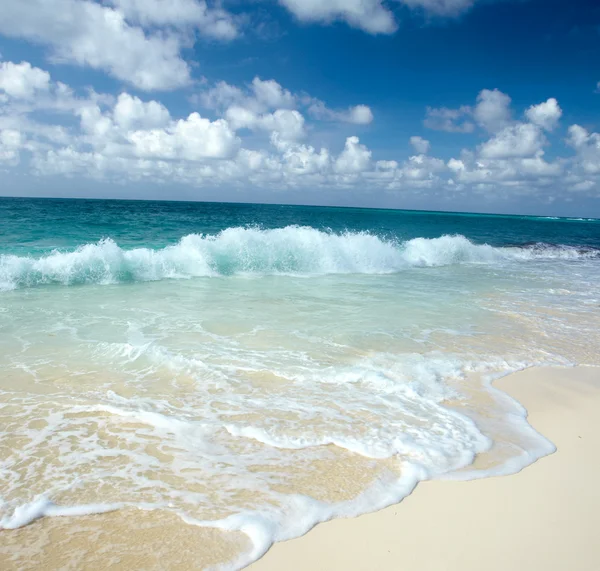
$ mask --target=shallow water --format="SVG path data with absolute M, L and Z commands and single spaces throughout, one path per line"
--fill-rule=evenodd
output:
M 206 550 L 221 554 L 217 561 L 237 568 L 260 556 L 271 542 L 299 535 L 323 519 L 373 510 L 403 498 L 421 478 L 476 477 L 517 470 L 552 450 L 552 445 L 528 426 L 519 405 L 488 386 L 492 377 L 535 364 L 597 364 L 600 293 L 600 223 L 595 221 L 251 205 L 0 199 L 0 525 L 15 535 L 44 516 L 79 515 L 114 510 L 127 518 L 136 507 L 209 529 Z M 20 541 L 10 540 L 15 561 Z

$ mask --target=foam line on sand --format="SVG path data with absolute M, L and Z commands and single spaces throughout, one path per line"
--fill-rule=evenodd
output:
M 400 504 L 353 519 L 339 519 L 320 525 L 301 538 L 276 544 L 265 556 L 250 568 L 254 571 L 291 571 L 343 569 L 349 571 L 398 570 L 417 571 L 465 571 L 548 570 L 597 571 L 600 567 L 600 542 L 596 539 L 600 525 L 600 368 L 590 367 L 569 368 L 534 368 L 519 372 L 499 380 L 495 385 L 521 402 L 528 410 L 530 424 L 556 444 L 557 452 L 542 459 L 515 475 L 471 481 L 432 481 L 421 483 L 415 492 Z

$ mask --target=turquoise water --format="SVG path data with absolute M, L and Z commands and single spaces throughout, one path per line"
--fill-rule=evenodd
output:
M 516 471 L 553 448 L 527 425 L 520 406 L 488 387 L 488 379 L 531 365 L 597 363 L 600 292 L 600 221 L 315 207 L 151 202 L 1 199 L 0 210 L 0 528 L 14 529 L 44 516 L 91 513 L 129 507 L 174 513 L 184 521 L 225 530 L 241 530 L 252 540 L 231 554 L 230 565 L 238 568 L 259 557 L 272 541 L 299 535 L 324 518 L 366 512 L 401 499 L 421 479 L 443 477 L 474 477 Z
M 379 236 L 405 240 L 418 237 L 433 238 L 446 234 L 464 235 L 476 243 L 486 243 L 495 246 L 540 242 L 600 248 L 600 219 L 558 219 L 545 217 L 463 214 L 433 212 L 275 205 L 143 201 L 38 199 L 0 199 L 1 240 L 0 245 L 3 253 L 41 254 L 57 248 L 73 248 L 109 237 L 125 248 L 144 247 L 158 248 L 172 244 L 189 234 L 215 234 L 228 228 L 258 226 L 267 229 L 296 225 L 340 233 L 348 230 L 356 232 L 371 232 Z

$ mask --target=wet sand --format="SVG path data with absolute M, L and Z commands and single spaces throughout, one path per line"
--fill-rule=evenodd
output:
M 264 557 L 249 568 L 258 571 L 343 570 L 476 571 L 499 571 L 529 569 L 585 571 L 600 569 L 600 543 L 596 540 L 600 522 L 600 414 L 600 367 L 534 368 L 505 377 L 494 385 L 519 400 L 528 410 L 530 423 L 557 445 L 558 450 L 515 475 L 471 481 L 431 481 L 421 483 L 407 499 L 382 511 L 352 519 L 341 519 L 321 524 L 301 538 L 274 545 Z M 186 524 L 172 514 L 130 509 L 107 514 L 74 518 L 44 518 L 18 530 L 0 531 L 0 568 L 8 571 L 72 569 L 151 570 L 207 569 L 248 549 L 248 537 L 239 533 L 230 534 Z
M 513 374 L 498 381 L 495 386 L 509 393 L 528 409 L 530 424 L 556 444 L 557 452 L 542 459 L 515 475 L 472 481 L 433 481 L 421 483 L 412 495 L 398 505 L 354 519 L 342 519 L 321 524 L 303 537 L 276 545 L 260 560 L 250 568 L 254 571 L 346 570 L 355 571 L 392 570 L 426 571 L 455 570 L 466 571 L 527 570 L 531 569 L 583 571 L 600 569 L 600 542 L 596 539 L 600 525 L 600 368 L 577 367 L 573 368 L 535 368 Z

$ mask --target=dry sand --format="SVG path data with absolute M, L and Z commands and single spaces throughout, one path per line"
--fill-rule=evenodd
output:
M 556 444 L 558 452 L 540 460 L 516 475 L 467 482 L 435 481 L 421 483 L 414 493 L 398 505 L 354 519 L 335 520 L 318 526 L 302 538 L 275 545 L 260 561 L 251 566 L 252 571 L 346 570 L 351 571 L 395 570 L 426 571 L 458 570 L 463 571 L 567 570 L 572 571 L 600 571 L 600 377 L 600 368 L 579 367 L 575 368 L 530 369 L 502 379 L 495 385 L 520 401 L 528 410 L 530 424 Z

